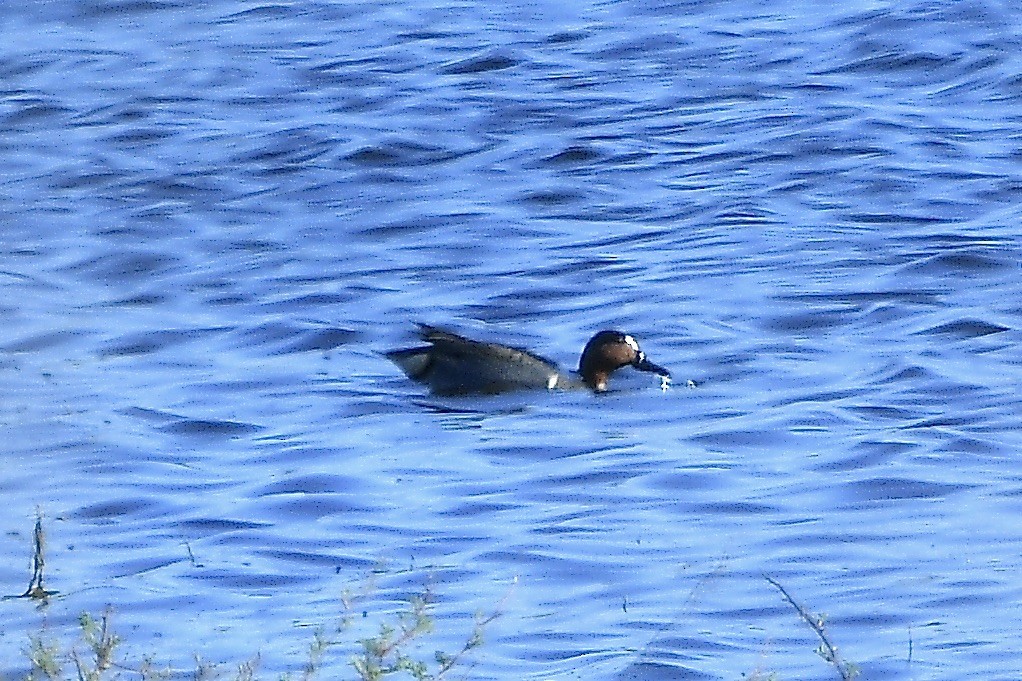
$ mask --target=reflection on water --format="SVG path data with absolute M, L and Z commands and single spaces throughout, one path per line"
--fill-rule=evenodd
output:
M 3 48 L 0 281 L 3 460 L 5 595 L 24 591 L 36 508 L 49 520 L 48 586 L 61 594 L 42 610 L 17 599 L 1 601 L 0 675 L 24 676 L 28 632 L 71 637 L 78 613 L 112 607 L 128 662 L 149 656 L 185 675 L 200 657 L 233 666 L 259 653 L 264 676 L 299 673 L 313 632 L 343 617 L 342 594 L 378 571 L 365 606 L 367 635 L 411 593 L 437 594 L 437 648 L 456 650 L 472 630 L 474 613 L 503 609 L 464 673 L 485 678 L 834 678 L 834 670 L 813 653 L 819 642 L 764 574 L 827 619 L 830 635 L 866 678 L 1015 678 L 1011 626 L 1020 608 L 1019 451 L 1019 169 L 1015 114 L 1019 77 L 1011 46 L 1022 24 L 993 4 L 970 0 L 945 7 L 837 8 L 810 16 L 793 3 L 563 6 L 261 6 L 104 3 L 10 8 Z M 611 394 L 526 394 L 481 398 L 431 398 L 379 354 L 408 340 L 415 322 L 440 323 L 469 334 L 531 348 L 569 368 L 595 329 L 627 328 L 678 377 L 672 391 L 624 376 Z M 350 647 L 338 646 L 324 659 L 325 676 L 349 676 Z

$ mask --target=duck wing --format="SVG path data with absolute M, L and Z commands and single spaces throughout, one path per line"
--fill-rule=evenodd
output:
M 546 370 L 558 371 L 558 365 L 551 360 L 523 348 L 473 340 L 441 328 L 418 323 L 420 337 L 444 352 L 464 359 L 481 358 L 489 362 L 507 362 L 516 366 L 543 365 Z
M 393 351 L 387 354 L 409 377 L 427 384 L 436 394 L 495 393 L 528 388 L 546 388 L 560 371 L 554 362 L 523 349 L 492 343 L 476 341 L 437 327 L 419 324 L 420 337 L 431 346 Z

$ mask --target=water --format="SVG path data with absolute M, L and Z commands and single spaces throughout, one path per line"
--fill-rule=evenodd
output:
M 416 655 L 462 646 L 478 612 L 501 612 L 461 670 L 468 678 L 731 679 L 775 673 L 784 680 L 837 678 L 813 651 L 819 642 L 765 575 L 826 621 L 832 639 L 866 679 L 1018 679 L 1022 565 L 1019 356 L 1022 23 L 1010 5 L 993 2 L 848 3 L 838 8 L 765 0 L 757 3 L 309 4 L 126 2 L 4 4 L 0 60 L 0 238 L 3 501 L 0 577 L 6 596 L 26 589 L 35 510 L 43 511 L 48 538 L 47 586 L 60 592 L 45 608 L 19 599 L 0 600 L 0 675 L 23 678 L 30 632 L 71 645 L 79 612 L 111 607 L 125 665 L 148 658 L 190 679 L 198 654 L 226 675 L 258 653 L 261 678 L 300 673 L 315 629 L 341 642 L 326 653 L 322 678 L 354 678 L 349 656 L 414 593 L 432 592 L 437 627 Z M 616 326 L 637 336 L 650 358 L 699 386 L 661 392 L 649 375 L 621 375 L 612 394 L 533 394 L 455 399 L 430 397 L 377 354 L 412 342 L 414 320 L 525 346 L 570 366 L 593 331 Z M 336 634 L 345 591 L 361 591 L 349 631 Z

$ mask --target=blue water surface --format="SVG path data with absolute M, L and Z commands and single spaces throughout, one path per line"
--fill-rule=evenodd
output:
M 227 678 L 256 658 L 258 678 L 300 678 L 316 631 L 330 641 L 320 678 L 357 678 L 350 658 L 416 595 L 428 594 L 436 628 L 408 650 L 418 660 L 462 648 L 480 616 L 499 614 L 452 673 L 468 679 L 838 679 L 838 670 L 814 651 L 821 641 L 769 578 L 824 624 L 841 657 L 867 679 L 1018 679 L 1022 673 L 1022 480 L 1020 410 L 1022 299 L 1022 17 L 1012 4 L 988 0 L 824 3 L 748 2 L 452 3 L 96 1 L 0 5 L 0 317 L 0 433 L 0 590 L 9 597 L 26 590 L 37 511 L 45 524 L 47 605 L 13 597 L 0 601 L 0 679 L 26 677 L 30 636 L 77 649 L 79 613 L 109 611 L 123 675 L 149 661 L 176 679 L 195 679 L 196 656 Z M 621 371 L 608 395 L 536 392 L 493 397 L 433 398 L 379 354 L 414 342 L 416 320 L 523 347 L 573 367 L 584 341 L 602 327 L 628 330 L 677 380 L 665 393 L 648 374 Z

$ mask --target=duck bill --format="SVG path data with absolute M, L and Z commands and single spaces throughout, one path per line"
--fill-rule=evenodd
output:
M 636 369 L 641 371 L 654 373 L 660 376 L 669 378 L 671 375 L 668 370 L 656 364 L 651 362 L 644 357 L 632 365 Z

